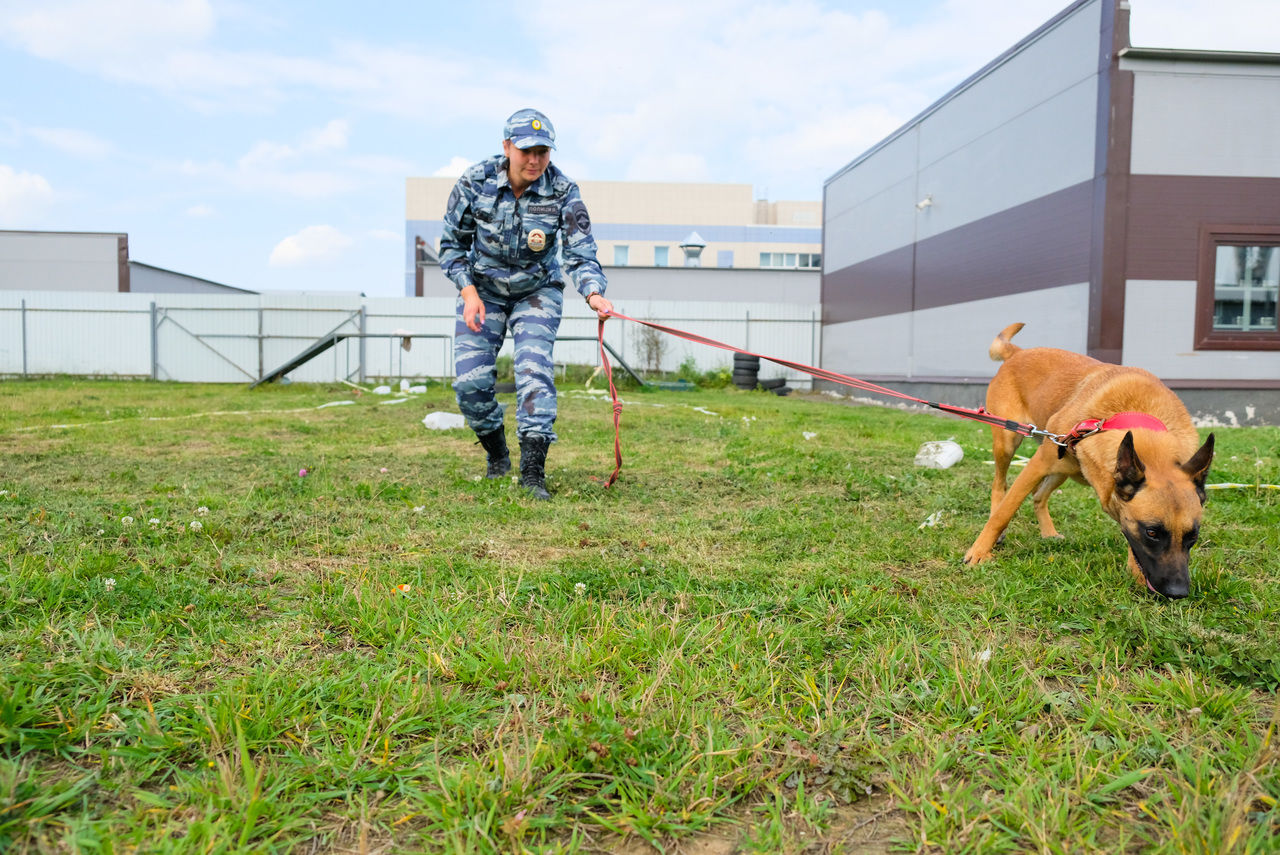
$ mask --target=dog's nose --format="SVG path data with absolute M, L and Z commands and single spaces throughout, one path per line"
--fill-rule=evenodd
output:
M 1161 593 L 1168 598 L 1173 599 L 1179 599 L 1187 597 L 1189 593 L 1189 582 L 1184 580 L 1171 580 L 1161 587 Z

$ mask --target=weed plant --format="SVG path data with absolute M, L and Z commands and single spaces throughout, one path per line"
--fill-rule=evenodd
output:
M 1053 500 L 1062 540 L 1042 541 L 1025 507 L 992 562 L 970 569 L 958 561 L 987 516 L 991 470 L 987 427 L 929 414 L 732 389 L 626 394 L 621 480 L 607 490 L 613 439 L 609 402 L 566 382 L 548 466 L 552 502 L 534 502 L 511 480 L 484 481 L 482 453 L 469 431 L 427 431 L 425 414 L 453 408 L 451 391 L 436 385 L 404 402 L 327 385 L 244 387 L 56 380 L 0 384 L 0 852 L 593 852 L 703 847 L 705 852 L 1053 852 L 1258 853 L 1280 851 L 1278 750 L 1280 490 L 1280 429 L 1220 429 L 1211 481 L 1256 485 L 1211 492 L 1188 599 L 1167 602 L 1133 586 L 1124 562 L 1124 540 L 1086 488 L 1068 484 Z M 964 461 L 941 472 L 912 465 L 920 443 L 952 436 L 965 448 Z

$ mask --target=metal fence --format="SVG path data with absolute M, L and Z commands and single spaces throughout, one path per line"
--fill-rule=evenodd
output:
M 285 375 L 294 382 L 317 382 L 452 378 L 455 301 L 450 298 L 367 298 L 339 294 L 275 295 L 223 295 L 0 291 L 0 376 L 70 375 L 150 378 L 169 381 L 252 383 L 272 374 L 327 336 L 339 339 L 335 345 Z M 821 350 L 821 313 L 819 305 L 630 300 L 616 305 L 623 314 L 672 326 L 743 348 L 795 362 L 817 364 Z M 700 372 L 733 365 L 731 352 L 669 337 L 645 352 L 643 327 L 618 320 L 606 324 L 606 341 L 637 369 L 651 368 L 654 349 L 660 351 L 657 369 L 670 371 L 689 361 Z M 568 296 L 554 357 L 559 364 L 598 364 L 597 318 L 581 301 Z M 786 377 L 791 385 L 809 388 L 810 377 L 765 362 L 761 377 Z

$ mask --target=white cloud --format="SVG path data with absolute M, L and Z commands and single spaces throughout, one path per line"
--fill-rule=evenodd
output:
M 74 156 L 89 159 L 100 159 L 108 155 L 112 149 L 111 144 L 92 134 L 81 130 L 64 128 L 24 127 L 26 134 L 55 149 Z
M 306 152 L 321 152 L 333 150 L 341 150 L 347 147 L 350 128 L 348 121 L 335 119 L 327 123 L 324 127 L 308 131 L 303 135 L 300 145 L 300 150 Z
M 307 226 L 299 232 L 283 239 L 273 249 L 269 258 L 269 266 L 274 267 L 294 267 L 329 262 L 341 256 L 345 250 L 352 246 L 354 241 L 334 227 L 326 225 Z
M 447 164 L 439 168 L 431 174 L 435 177 L 460 177 L 465 170 L 476 161 L 459 156 L 454 156 Z
M 27 172 L 16 172 L 9 166 L 0 163 L 0 225 L 32 225 L 54 201 L 54 192 L 46 179 L 40 175 Z
M 214 29 L 216 17 L 208 0 L 114 0 L 110 4 L 91 0 L 18 0 L 8 3 L 0 19 L 0 32 L 5 33 L 4 40 L 42 58 L 64 62 L 76 68 L 99 68 L 110 75 L 132 79 L 141 74 L 144 80 L 147 66 L 161 46 L 167 51 L 182 50 L 207 38 Z
M 333 120 L 322 127 L 303 131 L 295 144 L 261 139 L 231 165 L 217 161 L 184 161 L 176 170 L 184 176 L 209 178 L 213 183 L 250 192 L 277 193 L 304 199 L 322 199 L 350 192 L 360 187 L 366 174 L 386 171 L 388 164 L 384 159 L 360 157 L 334 161 L 332 154 L 346 147 L 350 125 L 344 120 Z M 401 167 L 403 161 L 394 161 Z

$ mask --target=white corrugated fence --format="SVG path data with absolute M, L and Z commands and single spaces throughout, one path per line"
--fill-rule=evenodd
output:
M 350 336 L 286 375 L 295 382 L 361 381 L 384 378 L 451 378 L 455 303 L 453 298 L 367 298 L 339 293 L 226 295 L 11 291 L 0 290 L 0 376 L 56 375 L 136 377 L 189 382 L 252 383 L 276 371 L 318 341 L 334 334 Z M 816 364 L 821 350 L 821 313 L 819 305 L 629 300 L 615 307 L 625 315 L 678 328 L 756 352 L 806 364 Z M 598 364 L 595 315 L 574 295 L 568 295 L 554 358 L 561 364 Z M 690 358 L 699 371 L 732 366 L 732 353 L 664 335 L 660 368 L 671 372 Z M 641 346 L 644 327 L 618 320 L 606 323 L 606 342 L 638 372 L 646 368 Z M 791 385 L 809 388 L 809 377 L 766 362 L 761 366 L 761 378 L 785 376 Z M 403 332 L 415 334 L 409 351 L 400 346 Z

